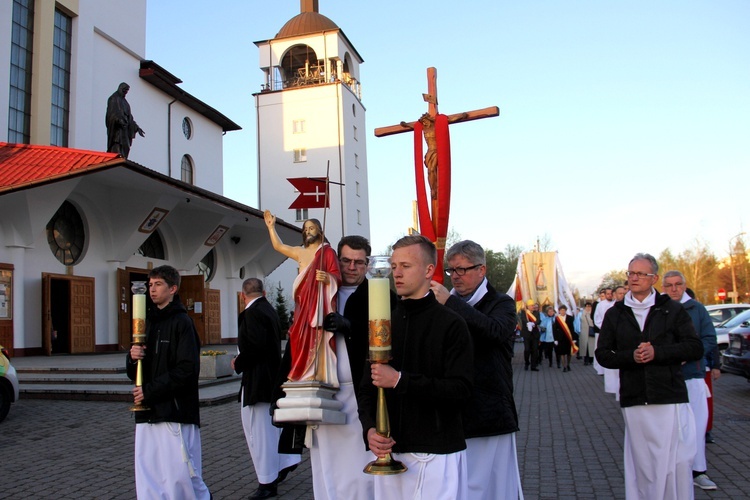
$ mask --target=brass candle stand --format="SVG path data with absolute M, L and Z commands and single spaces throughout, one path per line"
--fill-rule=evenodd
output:
M 390 291 L 388 276 L 391 270 L 389 257 L 385 256 L 370 257 L 368 271 L 371 277 L 368 284 L 369 302 L 369 360 L 373 363 L 387 363 L 392 358 L 391 351 Z M 396 460 L 389 453 L 367 464 L 363 472 L 374 475 L 389 475 L 403 473 L 408 469 L 403 463 Z M 378 386 L 378 392 L 376 412 L 376 432 L 381 436 L 390 437 L 390 425 L 384 388 Z
M 146 342 L 146 331 L 145 322 L 146 298 L 145 294 L 147 289 L 145 281 L 133 281 L 131 289 L 133 294 L 132 307 L 132 345 L 144 345 Z M 142 387 L 142 359 L 137 359 L 135 386 Z M 130 407 L 130 412 L 146 411 L 151 409 L 142 403 L 137 403 Z

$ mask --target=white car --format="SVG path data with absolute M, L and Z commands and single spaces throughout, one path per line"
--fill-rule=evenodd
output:
M 8 351 L 0 345 L 0 422 L 2 422 L 8 414 L 11 404 L 17 401 L 19 397 L 19 388 L 17 374 L 15 369 L 10 363 Z
M 720 354 L 722 354 L 729 344 L 728 332 L 732 329 L 747 321 L 750 321 L 750 308 L 741 309 L 738 314 L 732 316 L 715 326 L 715 328 L 717 335 L 717 343 Z M 712 313 L 709 309 L 709 315 Z M 706 306 L 708 308 L 713 306 Z
M 750 308 L 750 304 L 716 304 L 705 306 L 714 325 L 717 326 L 740 313 Z

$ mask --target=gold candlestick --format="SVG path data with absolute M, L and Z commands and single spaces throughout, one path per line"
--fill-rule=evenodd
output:
M 146 312 L 146 298 L 145 294 L 147 289 L 145 281 L 133 281 L 131 289 L 133 294 L 132 307 L 132 345 L 144 345 L 146 341 L 146 330 L 145 326 Z M 142 360 L 137 360 L 135 387 L 142 387 Z M 151 409 L 142 403 L 137 403 L 130 407 L 130 411 L 144 411 Z
M 388 277 L 391 271 L 390 260 L 387 256 L 370 257 L 368 271 L 371 276 L 368 283 L 369 303 L 369 360 L 374 363 L 387 363 L 392 358 L 391 351 L 391 324 L 389 282 Z M 388 475 L 406 472 L 407 467 L 402 463 L 393 459 L 390 453 L 383 457 L 379 457 L 364 468 L 364 473 L 376 475 Z M 381 436 L 390 437 L 390 425 L 384 388 L 378 387 L 378 394 L 376 412 L 376 432 Z

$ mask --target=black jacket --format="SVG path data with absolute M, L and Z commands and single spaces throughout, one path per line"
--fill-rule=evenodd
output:
M 393 452 L 415 452 L 447 454 L 466 449 L 461 414 L 471 395 L 473 372 L 473 351 L 467 325 L 461 317 L 438 303 L 431 290 L 425 298 L 400 300 L 392 315 L 392 367 L 401 372 L 401 378 L 395 389 L 385 389 L 391 432 L 395 442 Z M 377 389 L 372 383 L 370 373 L 365 371 L 358 396 L 359 410 L 365 441 L 368 429 L 375 427 Z
M 352 380 L 356 386 L 362 378 L 362 374 L 365 367 L 369 370 L 369 365 L 367 361 L 369 357 L 369 283 L 366 278 L 347 299 L 343 315 L 350 323 L 350 329 L 340 333 L 344 335 L 352 376 Z M 398 299 L 395 293 L 390 291 L 391 310 L 395 307 Z
M 243 406 L 248 406 L 260 402 L 270 403 L 281 359 L 280 334 L 280 322 L 276 311 L 266 298 L 261 296 L 238 316 L 238 339 L 239 353 L 235 360 L 235 372 L 242 375 L 242 383 L 238 400 L 244 392 Z
M 498 293 L 488 282 L 487 292 L 477 304 L 473 307 L 454 295 L 450 296 L 445 305 L 460 315 L 467 323 L 472 340 L 474 352 L 474 386 L 472 398 L 463 414 L 464 430 L 467 438 L 506 434 L 518 431 L 518 418 L 513 395 L 513 382 L 512 363 L 516 321 L 514 300 L 506 294 Z
M 617 302 L 605 314 L 595 355 L 603 367 L 620 370 L 620 407 L 650 404 L 675 404 L 688 402 L 688 395 L 681 368 L 682 362 L 698 360 L 703 356 L 703 346 L 695 331 L 692 319 L 680 303 L 657 293 L 654 306 L 650 308 L 642 333 L 631 308 L 622 301 Z M 654 360 L 646 364 L 634 362 L 634 351 L 641 342 L 650 342 L 654 348 Z
M 146 353 L 142 365 L 144 404 L 152 409 L 149 411 L 135 412 L 136 423 L 176 422 L 180 423 L 200 425 L 198 383 L 200 368 L 199 352 L 200 342 L 192 320 L 181 303 L 178 295 L 175 295 L 173 301 L 161 310 L 154 306 L 147 310 L 146 333 Z M 128 352 L 126 364 L 128 377 L 133 381 L 136 377 L 136 366 Z

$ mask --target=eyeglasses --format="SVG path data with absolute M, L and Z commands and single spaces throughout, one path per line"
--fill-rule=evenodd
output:
M 626 276 L 630 278 L 636 278 L 641 279 L 649 277 L 654 277 L 657 275 L 652 273 L 646 273 L 636 272 L 626 271 Z
M 678 288 L 683 286 L 686 284 L 684 283 L 674 283 L 672 284 L 666 283 L 662 286 L 666 289 Z
M 355 266 L 359 267 L 367 265 L 368 261 L 366 259 L 364 260 L 354 260 L 347 258 L 343 257 L 339 259 L 340 261 L 343 265 L 348 267 L 348 266 L 354 262 Z
M 468 267 L 463 267 L 449 268 L 445 269 L 446 276 L 453 276 L 454 273 L 459 276 L 463 276 L 468 271 L 482 266 L 482 264 L 478 264 Z

